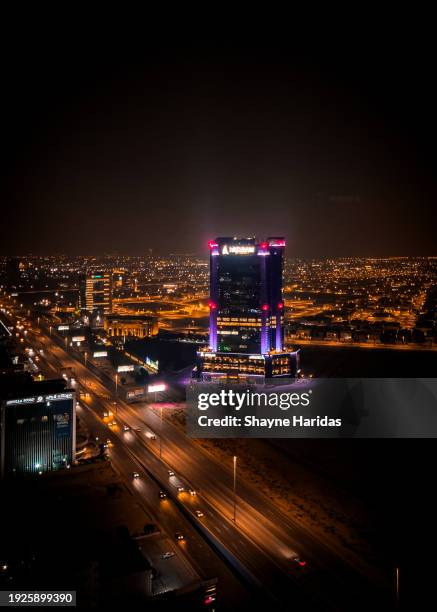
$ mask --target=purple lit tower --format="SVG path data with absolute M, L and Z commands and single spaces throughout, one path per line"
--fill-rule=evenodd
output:
M 298 354 L 284 351 L 284 305 L 282 293 L 283 260 L 285 241 L 283 237 L 273 237 L 261 242 L 251 238 L 221 237 L 208 242 L 210 253 L 210 330 L 208 351 L 199 351 L 195 376 L 205 379 L 227 377 L 249 378 L 253 376 L 271 377 L 282 376 L 294 376 L 298 367 Z

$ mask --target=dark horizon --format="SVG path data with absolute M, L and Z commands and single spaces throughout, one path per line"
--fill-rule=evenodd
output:
M 430 77 L 431 58 L 424 43 L 413 51 L 385 44 L 373 46 L 371 50 L 357 46 L 304 56 L 285 46 L 256 47 L 199 42 L 190 48 L 148 44 L 81 44 L 67 37 L 56 41 L 58 52 L 54 55 L 51 38 L 35 47 L 32 37 L 24 39 L 7 71 L 6 184 L 0 238 L 0 252 L 6 255 L 18 253 L 79 255 L 83 250 L 100 254 L 109 250 L 139 256 L 151 248 L 157 253 L 182 252 L 206 254 L 207 239 L 219 235 L 286 235 L 288 258 L 433 256 L 437 254 L 434 170 L 435 98 Z

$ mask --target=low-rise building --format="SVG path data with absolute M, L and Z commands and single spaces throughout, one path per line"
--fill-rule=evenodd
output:
M 145 315 L 123 315 L 116 314 L 112 315 L 106 315 L 104 323 L 104 328 L 108 336 L 113 337 L 125 337 L 146 338 L 154 336 L 158 334 L 158 322 L 156 317 Z

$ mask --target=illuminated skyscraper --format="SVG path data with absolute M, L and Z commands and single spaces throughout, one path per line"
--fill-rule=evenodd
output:
M 87 275 L 84 281 L 84 293 L 81 299 L 81 307 L 84 308 L 91 313 L 99 313 L 103 315 L 112 314 L 112 273 L 106 272 L 96 272 Z
M 285 238 L 275 237 L 259 242 L 254 238 L 225 238 L 209 241 L 210 257 L 210 338 L 208 351 L 199 351 L 196 375 L 204 379 L 216 377 L 294 376 L 297 368 L 298 353 L 285 352 L 283 348 L 284 332 L 284 304 L 282 296 L 283 255 L 285 246 Z

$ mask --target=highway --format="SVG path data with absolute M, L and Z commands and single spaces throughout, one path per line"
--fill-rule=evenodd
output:
M 164 499 L 160 498 L 161 488 L 144 468 L 135 451 L 136 432 L 132 431 L 121 432 L 120 428 L 110 428 L 101 416 L 108 408 L 98 393 L 90 393 L 89 399 L 79 401 L 78 416 L 85 424 L 88 430 L 98 439 L 98 443 L 111 440 L 111 445 L 107 451 L 112 464 L 122 480 L 126 483 L 130 491 L 144 509 L 175 543 L 171 550 L 178 552 L 180 569 L 171 568 L 171 575 L 176 577 L 171 585 L 174 589 L 181 586 L 181 582 L 191 576 L 191 580 L 195 581 L 199 576 L 203 579 L 218 577 L 220 606 L 224 609 L 242 609 L 251 601 L 253 596 L 248 587 L 241 582 L 198 532 L 170 496 Z M 55 347 L 50 352 L 43 337 L 33 337 L 30 342 L 35 349 L 42 348 L 44 352 L 40 357 L 39 365 L 48 377 L 59 377 L 61 369 L 72 364 L 60 360 Z M 186 538 L 181 542 L 176 542 L 175 533 L 180 531 Z M 133 478 L 133 472 L 138 472 L 141 478 Z M 113 408 L 112 401 L 109 405 Z M 168 562 L 174 564 L 174 560 Z
M 232 477 L 230 467 L 220 465 L 167 419 L 161 420 L 148 404 L 129 406 L 117 398 L 116 427 L 110 429 L 104 421 L 104 413 L 114 408 L 114 384 L 91 363 L 85 366 L 76 352 L 66 352 L 62 340 L 42 329 L 40 334 L 33 334 L 29 339 L 35 348 L 43 347 L 46 362 L 59 375 L 61 368 L 72 367 L 80 383 L 91 392 L 90 400 L 80 402 L 87 419 L 94 419 L 115 443 L 110 456 L 116 466 L 122 468 L 124 474 L 132 474 L 132 465 L 140 466 L 155 484 L 168 492 L 167 502 L 173 504 L 185 518 L 193 529 L 201 541 L 213 543 L 222 553 L 231 567 L 256 591 L 259 584 L 278 608 L 293 603 L 303 610 L 363 610 L 377 603 L 390 610 L 387 591 L 378 574 L 351 557 L 345 558 L 289 518 L 280 513 L 264 495 L 242 480 L 238 482 L 237 523 L 233 523 Z M 178 493 L 177 486 L 192 487 L 199 491 L 199 495 L 192 496 L 185 492 Z M 306 568 L 301 568 L 293 559 L 298 555 L 307 561 Z M 198 520 L 193 511 L 200 509 L 205 515 Z M 161 424 L 163 457 L 159 458 Z M 123 423 L 131 427 L 130 432 L 123 432 Z M 169 467 L 175 472 L 175 476 L 168 476 Z M 148 490 L 143 503 L 151 496 Z M 193 527 L 193 520 L 199 522 L 197 528 Z M 191 549 L 186 540 L 186 550 Z M 201 547 L 193 555 L 201 553 Z M 139 487 L 136 482 L 129 485 Z
M 184 478 L 168 476 L 169 466 L 159 459 L 159 440 L 151 437 L 155 432 L 146 425 L 131 406 L 117 400 L 116 427 L 109 427 L 103 414 L 114 411 L 113 394 L 84 365 L 66 352 L 60 340 L 60 345 L 54 344 L 55 336 L 33 335 L 29 340 L 35 349 L 43 348 L 43 358 L 52 366 L 52 370 L 59 378 L 62 369 L 72 367 L 79 382 L 90 394 L 90 398 L 79 400 L 84 412 L 93 411 L 94 418 L 98 418 L 104 429 L 100 431 L 99 437 L 106 441 L 105 435 L 114 442 L 114 446 L 111 450 L 111 458 L 115 456 L 115 438 L 119 441 L 130 456 L 160 483 L 160 489 L 167 491 L 169 500 L 176 500 L 177 506 L 183 503 L 184 507 L 190 510 L 193 517 L 196 509 L 203 510 L 204 517 L 195 520 L 205 527 L 204 538 L 223 547 L 228 562 L 249 586 L 251 591 L 258 592 L 257 601 L 262 597 L 269 606 L 279 609 L 290 599 L 304 610 L 335 610 L 315 600 L 314 594 L 303 592 L 291 574 L 289 568 L 281 569 L 249 539 L 242 536 L 239 527 L 223 519 L 222 513 L 211 506 L 203 495 L 191 496 L 188 492 L 178 493 L 177 486 L 189 487 Z M 131 429 L 127 432 L 122 431 L 122 424 L 128 424 Z M 130 479 L 135 467 L 127 471 Z M 154 499 L 159 500 L 158 489 Z M 136 433 L 135 428 L 141 429 Z

